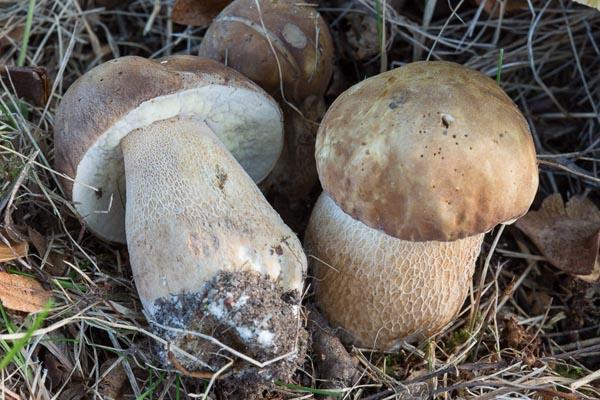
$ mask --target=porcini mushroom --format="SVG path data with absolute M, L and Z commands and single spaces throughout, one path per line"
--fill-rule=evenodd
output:
M 238 71 L 255 82 L 275 98 L 281 98 L 281 85 L 288 101 L 300 103 L 310 96 L 323 95 L 331 77 L 332 69 L 333 44 L 328 27 L 313 5 L 293 0 L 235 0 L 219 13 L 208 29 L 201 44 L 199 52 L 201 56 L 217 60 Z
M 362 81 L 349 89 L 337 99 L 325 115 L 317 136 L 316 149 L 317 168 L 324 191 L 314 209 L 305 235 L 305 245 L 315 276 L 316 302 L 332 324 L 343 329 L 345 339 L 358 345 L 392 350 L 403 340 L 414 340 L 437 333 L 456 315 L 467 294 L 484 234 L 498 224 L 509 224 L 527 211 L 537 190 L 538 179 L 535 149 L 526 121 L 513 102 L 493 80 L 480 73 L 451 62 L 416 62 Z
M 285 130 L 285 142 L 281 157 L 271 173 L 260 185 L 267 197 L 289 225 L 303 229 L 305 224 L 297 220 L 299 215 L 304 215 L 308 203 L 312 203 L 318 180 L 314 158 L 314 144 L 318 123 L 325 110 L 323 97 L 332 75 L 333 43 L 328 27 L 314 6 L 294 0 L 267 1 L 263 0 L 235 0 L 216 17 L 205 34 L 199 51 L 200 55 L 225 63 L 254 81 L 279 101 L 284 112 Z
M 168 342 L 202 360 L 202 365 L 187 358 L 181 351 L 163 355 L 183 368 L 217 367 L 224 362 L 216 352 L 219 348 L 184 331 L 197 331 L 214 336 L 226 344 L 262 361 L 293 351 L 299 334 L 298 309 L 306 263 L 300 242 L 269 205 L 254 183 L 267 175 L 275 163 L 282 147 L 282 116 L 276 102 L 261 89 L 240 74 L 214 61 L 192 56 L 174 56 L 155 61 L 133 56 L 119 58 L 97 66 L 77 80 L 64 95 L 57 112 L 55 138 L 57 169 L 75 180 L 65 184 L 77 210 L 90 230 L 104 239 L 121 242 L 126 238 L 134 280 L 146 313 Z

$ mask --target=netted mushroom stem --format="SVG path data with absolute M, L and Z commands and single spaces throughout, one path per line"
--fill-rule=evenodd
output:
M 252 180 L 207 126 L 198 120 L 175 117 L 134 130 L 121 141 L 127 182 L 126 232 L 132 270 L 141 300 L 151 319 L 178 329 L 198 331 L 211 335 L 226 331 L 227 335 L 218 339 L 242 352 L 259 357 L 261 348 L 268 355 L 277 355 L 289 351 L 298 333 L 297 313 L 306 261 L 299 242 L 269 205 Z M 188 335 L 174 335 L 170 341 L 197 356 L 208 350 L 201 340 Z M 243 308 L 245 316 L 252 315 L 257 308 L 261 310 L 271 307 L 272 318 L 231 319 Z M 294 301 L 276 301 L 270 292 L 287 293 Z M 289 335 L 281 331 L 282 325 L 291 331 Z
M 316 302 L 333 326 L 343 328 L 340 336 L 346 341 L 361 346 L 389 351 L 398 346 L 401 340 L 414 341 L 438 332 L 457 314 L 466 297 L 474 271 L 474 267 L 484 235 L 480 234 L 451 242 L 414 242 L 401 240 L 369 227 L 344 213 L 328 195 L 323 193 L 314 207 L 305 236 L 305 245 L 315 280 Z

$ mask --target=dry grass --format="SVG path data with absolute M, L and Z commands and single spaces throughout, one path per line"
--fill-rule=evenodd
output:
M 51 80 L 52 95 L 46 107 L 31 107 L 3 90 L 0 99 L 3 114 L 0 123 L 0 224 L 14 240 L 17 235 L 34 242 L 28 258 L 0 265 L 2 269 L 31 275 L 54 292 L 55 302 L 41 328 L 30 330 L 31 336 L 0 373 L 1 392 L 5 399 L 49 399 L 108 398 L 107 385 L 125 376 L 125 398 L 152 399 L 202 398 L 209 381 L 185 378 L 163 369 L 151 358 L 153 335 L 148 332 L 127 264 L 127 249 L 97 240 L 84 230 L 60 188 L 53 166 L 52 128 L 55 108 L 66 88 L 80 75 L 104 60 L 130 54 L 157 57 L 175 53 L 195 53 L 203 35 L 202 29 L 176 27 L 169 21 L 170 1 L 138 0 L 116 9 L 107 9 L 90 0 L 36 0 L 24 64 L 47 67 Z M 500 84 L 518 104 L 530 123 L 541 162 L 541 184 L 537 201 L 556 191 L 566 196 L 588 192 L 596 202 L 600 180 L 600 12 L 564 0 L 530 3 L 527 10 L 492 18 L 469 1 L 452 1 L 454 12 L 439 16 L 411 6 L 400 16 L 389 6 L 383 14 L 373 0 L 358 0 L 349 6 L 322 2 L 322 13 L 331 23 L 341 55 L 339 88 L 380 71 L 380 60 L 388 60 L 391 68 L 418 58 L 455 60 L 496 77 L 501 64 Z M 574 280 L 547 265 L 521 233 L 510 227 L 500 235 L 496 251 L 492 253 L 493 234 L 487 240 L 470 299 L 459 318 L 442 333 L 415 347 L 407 345 L 394 354 L 373 353 L 365 349 L 353 349 L 365 371 L 355 386 L 332 392 L 318 392 L 310 358 L 297 377 L 297 386 L 281 386 L 280 392 L 296 398 L 318 397 L 320 393 L 334 394 L 347 399 L 451 398 L 600 398 L 600 288 Z M 386 27 L 384 52 L 362 62 L 349 58 L 344 33 L 347 15 L 366 12 L 379 15 Z M 0 355 L 6 355 L 33 322 L 19 313 L 1 312 Z M 0 38 L 26 22 L 28 1 L 0 1 Z M 15 65 L 21 51 L 22 36 L 1 39 L 0 65 Z M 500 64 L 499 49 L 505 49 Z

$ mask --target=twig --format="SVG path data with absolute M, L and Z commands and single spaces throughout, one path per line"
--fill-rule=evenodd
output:
M 561 164 L 554 162 L 546 160 L 540 159 L 538 159 L 538 163 L 542 165 L 550 166 L 551 167 L 562 170 L 571 174 L 593 182 L 598 183 L 600 184 L 600 178 L 598 178 L 585 174 L 579 172 L 569 168 Z
M 495 237 L 485 260 L 484 265 L 479 284 L 479 289 L 475 301 L 469 325 L 469 330 L 472 331 L 474 327 L 475 321 L 477 317 L 477 311 L 478 311 L 485 281 L 493 253 L 504 230 L 506 224 L 501 224 Z
M 269 360 L 262 362 L 260 362 L 228 346 L 211 336 L 199 332 L 186 330 L 173 327 L 166 326 L 155 321 L 151 322 L 161 328 L 170 331 L 194 336 L 208 341 L 220 347 L 224 350 L 241 359 L 259 368 L 263 368 L 267 366 L 294 355 L 299 351 L 296 349 Z

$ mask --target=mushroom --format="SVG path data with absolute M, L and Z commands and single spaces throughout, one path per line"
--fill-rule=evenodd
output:
M 275 98 L 281 98 L 281 85 L 287 100 L 300 104 L 309 96 L 323 95 L 331 78 L 333 48 L 331 36 L 327 25 L 313 5 L 293 0 L 235 0 L 230 4 L 213 20 L 202 41 L 199 52 L 201 56 L 217 60 L 240 72 L 255 82 Z
M 299 335 L 299 306 L 306 261 L 300 242 L 270 206 L 255 184 L 267 175 L 279 156 L 282 146 L 282 116 L 276 102 L 261 89 L 240 74 L 214 61 L 192 56 L 174 56 L 155 61 L 133 56 L 119 58 L 97 66 L 78 79 L 65 94 L 57 111 L 55 137 L 57 169 L 74 180 L 65 184 L 79 214 L 93 234 L 110 241 L 127 242 L 134 280 L 146 314 L 165 340 L 174 346 L 160 355 L 184 370 L 221 367 L 226 360 L 217 353 L 220 347 L 188 333 L 194 331 L 213 336 L 225 344 L 261 361 L 294 351 Z M 285 362 L 301 356 L 299 351 Z
M 315 296 L 318 305 L 332 324 L 343 329 L 342 338 L 358 345 L 387 350 L 396 348 L 402 340 L 413 341 L 438 332 L 457 315 L 468 291 L 484 234 L 498 224 L 510 224 L 529 210 L 538 186 L 536 154 L 527 122 L 512 101 L 493 80 L 480 73 L 451 62 L 416 62 L 360 82 L 343 93 L 326 113 L 317 135 L 316 150 L 317 167 L 324 191 L 313 210 L 305 236 L 305 246 L 315 277 Z
M 318 122 L 325 112 L 324 95 L 332 75 L 333 44 L 328 27 L 314 6 L 294 0 L 235 0 L 218 15 L 208 29 L 201 44 L 199 55 L 225 63 L 240 72 L 258 84 L 279 101 L 284 112 L 285 128 L 285 140 L 283 152 L 273 171 L 260 185 L 266 195 L 287 223 L 298 229 L 303 229 L 305 224 L 297 220 L 299 215 L 305 215 L 308 204 L 313 202 L 318 180 L 314 158 L 314 145 Z

